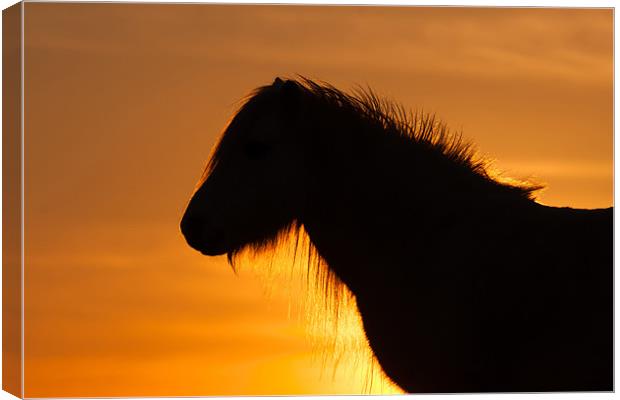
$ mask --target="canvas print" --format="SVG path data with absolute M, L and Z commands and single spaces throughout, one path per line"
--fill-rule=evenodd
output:
M 3 389 L 22 397 L 202 396 L 613 391 L 613 10 L 604 8 L 526 8 L 77 3 L 21 3 L 3 11 Z

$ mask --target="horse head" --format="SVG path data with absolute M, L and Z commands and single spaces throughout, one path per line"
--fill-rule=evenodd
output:
M 272 85 L 260 88 L 244 103 L 225 129 L 206 169 L 203 179 L 189 202 L 181 222 L 181 231 L 190 246 L 206 255 L 233 254 L 247 246 L 260 247 L 275 239 L 280 231 L 295 222 L 299 212 L 299 203 L 293 200 L 301 197 L 304 152 L 298 141 L 299 122 L 298 113 L 301 103 L 301 87 L 293 81 L 284 81 L 277 78 Z

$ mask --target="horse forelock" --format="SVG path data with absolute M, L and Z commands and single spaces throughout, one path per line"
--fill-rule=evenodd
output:
M 235 127 L 235 123 L 240 123 L 241 113 L 248 114 L 248 107 L 251 103 L 255 103 L 263 99 L 268 99 L 269 92 L 274 90 L 273 85 L 267 85 L 256 88 L 232 104 L 234 111 L 224 126 L 216 144 L 213 149 L 203 170 L 198 186 L 202 185 L 220 162 L 226 158 L 227 153 L 234 146 L 230 146 L 229 137 Z

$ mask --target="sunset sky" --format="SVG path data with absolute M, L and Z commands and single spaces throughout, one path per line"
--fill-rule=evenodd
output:
M 245 268 L 235 275 L 223 257 L 207 258 L 188 248 L 179 231 L 178 222 L 218 135 L 235 108 L 235 102 L 256 86 L 271 83 L 276 76 L 305 75 L 348 90 L 361 83 L 413 109 L 432 112 L 475 144 L 480 153 L 495 160 L 494 168 L 509 177 L 528 178 L 546 185 L 538 200 L 547 205 L 593 208 L 613 205 L 613 15 L 611 10 L 265 6 L 25 3 L 25 396 L 57 396 L 238 395 L 396 392 L 371 366 L 365 355 L 341 359 L 325 356 L 328 339 L 310 328 L 285 278 L 264 277 Z M 359 341 L 359 326 L 349 322 L 344 332 Z

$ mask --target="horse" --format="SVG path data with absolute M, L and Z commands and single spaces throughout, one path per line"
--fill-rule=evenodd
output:
M 591 210 L 553 207 L 536 203 L 535 194 L 542 186 L 526 182 L 508 181 L 491 173 L 488 163 L 465 141 L 430 114 L 412 112 L 364 87 L 348 93 L 326 83 L 299 77 L 276 80 L 249 93 L 225 128 L 180 222 L 181 231 L 190 246 L 208 257 L 227 254 L 230 261 L 243 249 L 263 249 L 276 246 L 283 232 L 304 230 L 329 275 L 333 288 L 343 284 L 355 299 L 369 346 L 384 373 L 407 393 L 613 391 L 613 208 Z

